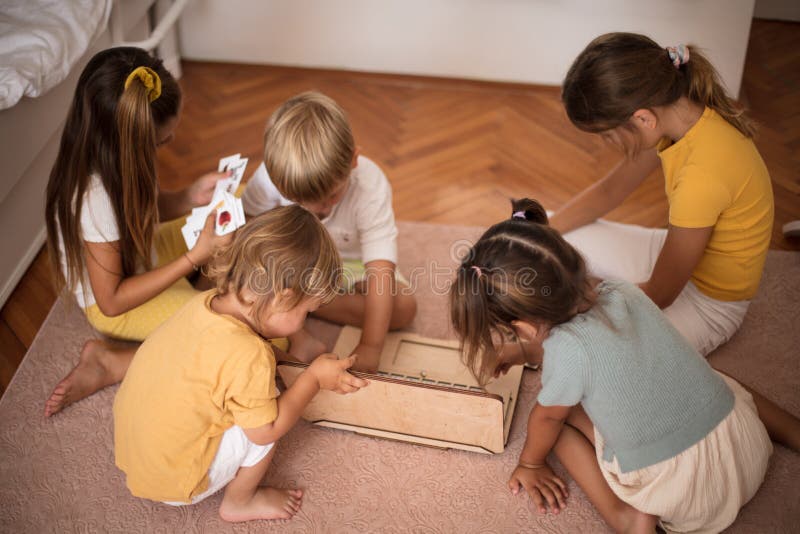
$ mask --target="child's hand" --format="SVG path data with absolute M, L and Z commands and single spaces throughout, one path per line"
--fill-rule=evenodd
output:
M 511 368 L 517 365 L 522 365 L 526 363 L 524 355 L 523 343 L 528 343 L 527 339 L 514 342 L 506 342 L 497 356 L 496 366 L 493 372 L 493 377 L 496 378 L 506 374 Z
M 346 371 L 353 366 L 356 360 L 356 355 L 340 360 L 333 354 L 327 353 L 319 356 L 312 362 L 307 371 L 311 373 L 317 380 L 321 389 L 333 391 L 341 394 L 352 393 L 368 385 L 368 381 L 354 376 Z
M 537 468 L 529 468 L 518 465 L 513 472 L 509 480 L 508 485 L 514 495 L 518 494 L 521 485 L 529 495 L 540 513 L 547 513 L 546 502 L 556 515 L 566 506 L 567 490 L 566 485 L 556 476 L 548 465 L 545 464 Z
M 186 189 L 187 200 L 191 208 L 208 205 L 211 201 L 217 182 L 222 179 L 230 177 L 230 171 L 223 172 L 216 172 L 208 173 L 200 177 L 190 186 Z
M 217 236 L 215 230 L 216 210 L 212 210 L 207 219 L 195 246 L 190 252 L 190 260 L 197 265 L 203 265 L 208 262 L 216 249 L 222 246 L 229 244 L 233 239 L 235 232 L 232 232 L 223 236 Z

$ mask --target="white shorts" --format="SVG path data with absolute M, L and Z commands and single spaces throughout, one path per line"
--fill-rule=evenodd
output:
M 275 444 L 261 445 L 256 445 L 248 439 L 241 427 L 232 425 L 223 435 L 214 459 L 211 464 L 208 471 L 209 483 L 207 490 L 193 498 L 191 503 L 177 502 L 164 502 L 170 505 L 179 506 L 198 503 L 222 489 L 233 480 L 240 467 L 251 467 L 263 460 Z
M 585 258 L 589 272 L 600 278 L 622 279 L 634 283 L 641 283 L 649 279 L 667 236 L 667 230 L 651 228 L 599 220 L 563 235 Z M 689 281 L 672 305 L 663 310 L 668 319 L 699 353 L 706 355 L 725 342 L 738 330 L 749 306 L 750 300 L 729 302 L 717 300 L 700 292 L 693 282 Z

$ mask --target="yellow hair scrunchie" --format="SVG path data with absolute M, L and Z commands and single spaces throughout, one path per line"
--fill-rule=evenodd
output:
M 135 78 L 138 78 L 148 91 L 149 102 L 152 102 L 160 96 L 161 92 L 161 80 L 157 73 L 152 68 L 141 66 L 133 70 L 127 78 L 125 84 L 125 90 L 129 87 Z

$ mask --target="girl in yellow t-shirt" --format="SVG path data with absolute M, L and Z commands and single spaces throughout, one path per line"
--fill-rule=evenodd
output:
M 321 388 L 349 394 L 368 384 L 347 372 L 356 356 L 339 360 L 332 354 L 321 355 L 278 397 L 275 384 L 275 354 L 266 339 L 285 337 L 302 328 L 308 313 L 334 298 L 339 287 L 342 266 L 334 244 L 317 217 L 295 205 L 277 208 L 251 221 L 237 233 L 232 244 L 216 255 L 209 273 L 217 288 L 198 295 L 148 337 L 135 354 L 114 401 L 115 464 L 126 474 L 126 483 L 133 495 L 173 505 L 194 504 L 224 488 L 219 514 L 226 521 L 291 518 L 301 506 L 302 491 L 259 486 L 274 454 L 273 444 L 293 426 L 303 410 Z
M 599 134 L 625 150 L 626 158 L 598 182 L 572 199 L 552 215 L 551 222 L 587 259 L 590 268 L 597 276 L 620 278 L 637 283 L 699 352 L 707 354 L 730 338 L 738 328 L 758 287 L 771 237 L 774 203 L 769 174 L 752 140 L 754 126 L 725 93 L 711 64 L 696 48 L 682 45 L 664 48 L 643 35 L 613 32 L 594 39 L 573 63 L 563 83 L 562 97 L 569 119 L 582 130 Z M 669 228 L 651 229 L 596 220 L 620 204 L 660 163 L 664 172 L 669 208 Z

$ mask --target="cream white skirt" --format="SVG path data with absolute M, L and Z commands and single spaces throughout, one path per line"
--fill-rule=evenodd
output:
M 595 428 L 595 441 L 599 465 L 607 482 L 618 497 L 636 509 L 659 517 L 661 526 L 669 532 L 719 532 L 733 523 L 741 507 L 751 499 L 763 481 L 773 447 L 764 425 L 760 421 L 751 395 L 735 380 L 720 374 L 735 394 L 735 408 L 714 430 L 701 441 L 674 457 L 636 471 L 621 474 L 616 457 L 610 462 L 602 460 L 603 438 Z

